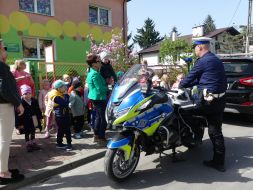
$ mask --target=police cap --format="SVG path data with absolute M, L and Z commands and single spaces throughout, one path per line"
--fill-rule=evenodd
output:
M 212 39 L 213 38 L 204 37 L 201 37 L 197 38 L 193 38 L 192 40 L 193 42 L 192 43 L 194 49 L 197 45 L 207 44 L 210 44 L 210 42 Z

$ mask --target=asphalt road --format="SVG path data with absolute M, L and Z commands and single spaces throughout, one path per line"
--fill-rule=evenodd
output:
M 213 169 L 207 168 L 202 165 L 202 161 L 211 157 L 212 153 L 211 148 L 211 144 L 207 136 L 207 131 L 202 145 L 194 149 L 190 150 L 183 147 L 177 149 L 178 154 L 178 158 L 183 159 L 183 162 L 172 163 L 170 156 L 163 156 L 160 160 L 158 155 L 145 156 L 142 154 L 137 168 L 133 175 L 126 181 L 122 183 L 116 183 L 108 179 L 105 175 L 103 169 L 103 159 L 101 159 L 57 176 L 51 178 L 23 189 L 30 190 L 42 190 L 59 189 L 63 190 L 72 189 L 108 189 L 130 189 L 175 190 L 229 190 L 233 189 L 240 190 L 253 190 L 253 118 L 243 116 L 226 114 L 224 120 L 223 129 L 227 151 L 226 158 L 226 163 L 227 171 L 223 174 Z M 171 150 L 166 152 L 170 154 Z

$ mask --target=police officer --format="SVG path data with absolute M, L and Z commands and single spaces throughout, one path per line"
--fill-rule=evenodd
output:
M 212 160 L 202 162 L 204 165 L 215 169 L 224 173 L 225 169 L 224 165 L 225 159 L 225 150 L 224 139 L 221 126 L 222 126 L 223 113 L 225 106 L 225 94 L 227 83 L 225 74 L 224 67 L 220 59 L 210 52 L 210 42 L 211 38 L 201 37 L 203 38 L 194 38 L 193 43 L 195 53 L 198 58 L 192 69 L 189 73 L 180 83 L 179 87 L 184 88 L 192 87 L 197 84 L 198 92 L 196 102 L 197 106 L 193 113 L 202 114 L 206 116 L 208 121 L 208 133 L 213 145 L 213 150 L 214 152 Z

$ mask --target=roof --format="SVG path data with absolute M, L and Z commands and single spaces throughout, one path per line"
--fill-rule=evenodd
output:
M 138 52 L 140 54 L 142 54 L 154 52 L 159 52 L 160 48 L 160 43 L 162 42 L 160 42 L 156 43 L 156 44 L 151 46 L 151 47 L 146 48 Z
M 225 27 L 227 28 L 223 28 L 217 29 L 212 32 L 211 32 L 207 35 L 204 37 L 208 37 L 212 38 L 224 32 L 228 32 L 233 35 L 237 35 L 241 33 L 238 31 L 233 27 Z
M 228 32 L 233 35 L 237 35 L 241 33 L 238 31 L 233 27 L 225 27 L 227 28 L 222 28 L 214 30 L 215 31 L 208 33 L 210 34 L 203 36 L 206 37 L 213 38 L 220 34 L 224 32 Z M 155 52 L 159 52 L 161 42 L 158 42 L 158 43 L 148 48 L 146 48 L 138 52 L 140 54 L 145 54 Z M 188 35 L 180 36 L 177 38 L 184 40 L 189 44 L 193 43 L 192 42 L 192 34 Z

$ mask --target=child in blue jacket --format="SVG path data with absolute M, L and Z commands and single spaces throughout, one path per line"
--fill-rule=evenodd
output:
M 60 80 L 56 80 L 53 85 L 53 90 L 50 91 L 48 96 L 54 103 L 54 109 L 55 119 L 58 127 L 57 136 L 57 144 L 56 148 L 62 149 L 66 149 L 68 151 L 72 150 L 72 146 L 71 141 L 72 143 L 70 127 L 71 127 L 71 121 L 69 111 L 69 95 L 68 95 L 66 90 L 67 90 L 66 84 L 64 81 Z M 66 136 L 67 144 L 63 144 L 63 139 L 64 135 Z

